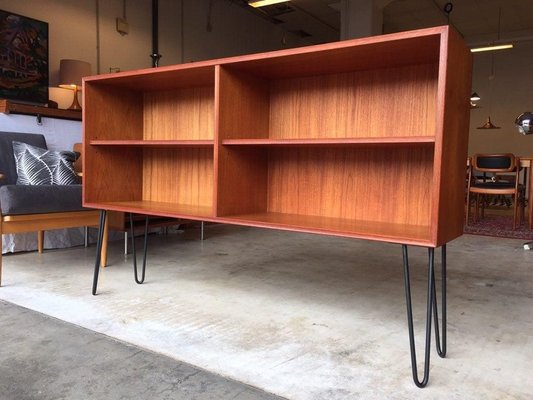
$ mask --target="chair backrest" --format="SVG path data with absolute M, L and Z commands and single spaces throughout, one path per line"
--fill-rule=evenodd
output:
M 506 153 L 502 154 L 474 154 L 473 159 L 472 165 L 474 169 L 483 172 L 492 172 L 496 173 L 507 172 L 512 172 L 516 170 L 516 159 L 514 155 L 510 153 Z
M 45 149 L 47 149 L 46 141 L 44 136 L 40 134 L 17 133 L 9 132 L 0 132 L 0 173 L 4 174 L 4 179 L 0 180 L 0 186 L 8 184 L 16 184 L 17 178 L 16 166 L 13 151 L 12 142 L 17 141 Z

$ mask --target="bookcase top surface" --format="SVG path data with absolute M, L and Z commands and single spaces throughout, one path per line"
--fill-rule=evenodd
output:
M 449 26 L 436 27 L 403 32 L 294 48 L 239 56 L 136 70 L 93 76 L 84 78 L 85 83 L 115 85 L 141 91 L 155 91 L 182 87 L 214 85 L 214 70 L 218 65 L 252 73 L 267 78 L 285 78 L 295 76 L 304 76 L 405 65 L 432 63 L 439 63 L 441 36 L 448 35 Z

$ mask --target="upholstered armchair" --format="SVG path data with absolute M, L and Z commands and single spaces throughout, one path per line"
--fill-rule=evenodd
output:
M 2 177 L 0 181 L 0 207 L 1 211 L 0 232 L 0 246 L 3 234 L 30 232 L 35 232 L 38 236 L 38 251 L 43 252 L 44 235 L 46 230 L 88 226 L 98 226 L 99 220 L 99 211 L 88 209 L 82 207 L 82 185 L 67 179 L 69 184 L 59 184 L 63 178 L 63 172 L 52 169 L 53 173 L 59 175 L 50 183 L 40 184 L 47 181 L 39 178 L 39 174 L 43 174 L 43 169 L 35 168 L 22 171 L 20 158 L 27 157 L 24 153 L 17 153 L 20 159 L 16 161 L 13 142 L 18 151 L 23 151 L 25 146 L 31 149 L 35 148 L 45 158 L 52 156 L 57 156 L 56 152 L 46 152 L 47 147 L 44 135 L 34 134 L 0 132 L 0 173 Z M 102 251 L 102 265 L 106 265 L 107 253 L 107 243 L 104 241 Z M 0 283 L 1 285 L 2 261 L 0 252 Z

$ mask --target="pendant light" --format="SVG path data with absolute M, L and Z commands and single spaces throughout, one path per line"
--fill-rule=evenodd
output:
M 488 110 L 488 116 L 486 122 L 482 125 L 476 128 L 479 129 L 501 129 L 492 123 L 490 116 L 491 112 L 492 98 L 492 94 L 493 82 L 495 78 L 494 59 L 494 54 L 491 54 L 491 72 L 489 76 L 489 87 Z M 501 26 L 501 8 L 500 6 L 498 17 L 498 41 L 500 40 Z
M 488 107 L 488 116 L 486 122 L 482 125 L 476 128 L 485 130 L 490 129 L 499 129 L 501 128 L 497 126 L 492 123 L 490 115 L 491 114 L 492 96 L 492 92 L 493 82 L 495 78 L 494 67 L 494 55 L 491 55 L 491 73 L 489 76 L 489 84 Z
M 478 108 L 477 102 L 482 99 L 481 98 L 476 92 L 473 92 L 470 98 L 470 108 Z

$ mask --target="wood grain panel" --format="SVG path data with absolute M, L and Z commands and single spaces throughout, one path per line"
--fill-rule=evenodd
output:
M 360 147 L 363 146 L 402 146 L 400 145 L 411 146 L 414 144 L 426 143 L 431 144 L 435 142 L 435 136 L 398 136 L 394 137 L 381 137 L 341 138 L 289 139 L 230 139 L 222 140 L 222 145 L 229 146 L 283 146 L 287 147 L 294 146 L 323 146 L 321 147 L 341 146 L 345 147 L 351 145 Z
M 256 212 L 264 212 L 267 208 L 267 189 L 268 153 L 264 149 L 248 147 L 240 148 L 228 148 L 221 146 L 219 149 L 219 166 L 218 170 L 219 178 L 217 190 L 217 216 L 238 214 Z
M 189 147 L 207 147 L 212 148 L 214 144 L 214 140 L 91 140 L 88 144 L 102 146 L 114 146 L 137 147 L 166 148 Z
M 351 237 L 426 246 L 430 245 L 429 239 L 430 227 L 407 224 L 396 224 L 385 222 L 350 220 L 339 218 L 268 212 L 269 213 L 260 213 L 236 215 L 224 218 L 223 222 L 252 226 L 322 234 L 338 236 Z
M 84 142 L 89 140 L 124 139 L 142 139 L 143 115 L 143 102 L 142 93 L 134 91 L 129 89 L 100 84 L 93 82 L 84 86 L 84 101 L 83 116 Z
M 433 208 L 432 223 L 436 245 L 442 245 L 463 234 L 463 230 L 465 209 L 464 204 L 465 182 L 465 160 L 467 156 L 470 111 L 469 96 L 471 86 L 472 64 L 472 57 L 471 53 L 457 33 L 451 29 L 448 34 L 442 36 L 441 64 L 442 68 L 439 80 L 439 124 L 441 128 L 437 133 L 437 139 L 435 149 L 435 160 L 434 195 L 435 203 Z
M 163 217 L 193 219 L 207 221 L 216 221 L 213 217 L 213 211 L 212 207 L 208 207 L 195 205 L 141 200 L 137 201 L 126 201 L 108 202 L 92 203 L 87 206 L 121 212 L 129 212 Z
M 87 211 L 41 214 L 19 215 L 3 217 L 2 226 L 2 234 L 14 233 L 33 232 L 37 230 L 47 230 L 85 226 L 99 226 L 99 211 Z
M 177 90 L 154 92 L 148 92 L 144 94 L 144 129 L 143 138 L 147 140 L 175 140 L 198 139 L 214 139 L 214 86 L 187 88 Z
M 317 45 L 240 57 L 223 61 L 232 63 L 232 67 L 259 77 L 270 79 L 283 79 L 297 77 L 340 73 L 358 70 L 366 70 L 420 64 L 436 63 L 439 57 L 440 35 L 443 31 L 447 31 L 448 27 L 437 27 L 423 30 L 384 35 Z
M 11 114 L 21 114 L 55 118 L 60 119 L 75 120 L 82 121 L 82 114 L 80 110 L 73 110 L 54 108 L 34 105 L 17 103 L 6 99 L 0 99 L 0 113 Z
M 143 173 L 142 150 L 134 148 L 125 148 L 119 147 L 115 148 L 85 145 L 84 156 L 83 197 L 84 204 L 93 202 L 114 201 L 141 200 L 142 196 L 142 179 Z
M 353 137 L 435 136 L 437 84 L 437 66 L 432 64 L 405 67 L 301 78 L 271 82 L 270 138 L 330 138 Z
M 219 84 L 220 88 L 219 93 L 219 139 L 244 138 L 268 138 L 269 114 L 269 88 L 268 81 L 262 80 L 244 73 L 237 73 L 230 69 L 220 67 L 220 73 Z
M 316 216 L 354 220 L 382 222 L 423 226 L 430 226 L 430 191 L 432 175 L 433 149 L 427 146 L 409 148 L 368 149 L 340 148 L 315 149 L 310 147 L 295 149 L 271 149 L 269 157 L 268 188 L 268 212 Z
M 143 193 L 143 200 L 148 201 L 207 207 L 211 208 L 213 204 L 213 149 L 194 148 L 180 149 L 175 150 L 161 149 L 144 149 Z
M 84 81 L 89 83 L 96 80 L 110 86 L 124 88 L 140 92 L 166 91 L 167 90 L 187 88 L 198 86 L 212 86 L 214 82 L 214 62 L 199 62 L 195 63 L 180 64 L 140 70 L 126 71 L 118 73 L 106 74 L 85 78 Z

